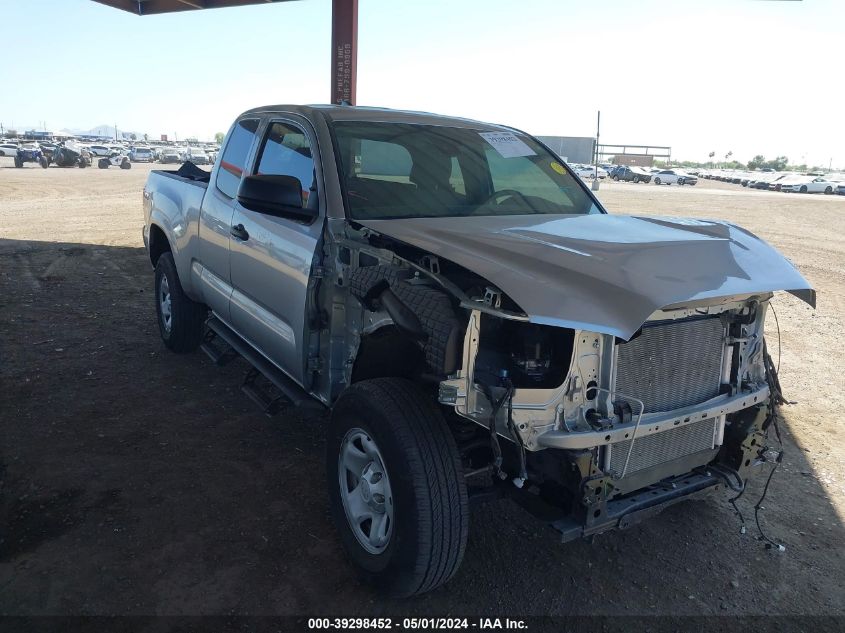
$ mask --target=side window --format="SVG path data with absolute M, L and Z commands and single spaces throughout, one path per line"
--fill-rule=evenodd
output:
M 466 187 L 462 171 L 457 157 L 451 157 L 451 172 L 449 182 L 455 192 L 462 195 L 466 195 Z
M 236 198 L 248 154 L 258 127 L 259 119 L 246 119 L 238 122 L 232 131 L 221 158 L 217 176 L 216 185 L 219 190 L 230 198 Z
M 290 124 L 279 122 L 275 122 L 270 125 L 261 149 L 255 173 L 261 175 L 282 175 L 296 177 L 299 181 L 301 186 L 303 207 L 315 208 L 316 197 L 315 167 L 309 140 L 303 130 Z

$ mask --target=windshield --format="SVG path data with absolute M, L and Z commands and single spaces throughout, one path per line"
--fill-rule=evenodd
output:
M 481 131 L 471 129 L 400 123 L 336 122 L 334 126 L 341 163 L 341 178 L 345 186 L 350 216 L 358 220 L 422 217 L 479 216 L 537 214 L 577 214 L 602 213 L 575 176 L 558 159 L 530 137 L 518 133 Z

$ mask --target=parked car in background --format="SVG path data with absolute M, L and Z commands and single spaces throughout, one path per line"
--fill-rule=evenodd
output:
M 134 147 L 129 153 L 129 159 L 133 162 L 154 162 L 154 155 L 152 150 L 147 147 Z
M 186 153 L 186 161 L 189 161 L 197 165 L 207 165 L 211 162 L 206 152 L 202 148 L 189 146 Z
M 19 145 L 15 143 L 0 143 L 0 157 L 16 157 Z
M 170 163 L 179 163 L 184 162 L 181 155 L 177 148 L 173 147 L 166 147 L 162 148 L 159 160 L 160 162 L 165 164 Z
M 838 183 L 836 193 L 839 195 L 845 195 L 845 183 Z
M 651 181 L 652 177 L 651 173 L 639 167 L 616 166 L 610 174 L 610 178 L 615 181 L 623 181 L 636 183 L 643 182 L 647 183 Z
M 686 184 L 693 185 L 697 184 L 698 178 L 680 170 L 669 169 L 659 170 L 659 171 L 653 175 L 653 180 L 654 184 L 659 185 L 664 184 L 668 185 L 675 184 L 682 185 Z
M 790 186 L 797 182 L 801 182 L 807 178 L 799 174 L 789 173 L 790 174 L 785 174 L 769 183 L 768 188 L 771 191 L 781 191 L 784 186 L 792 187 Z
M 838 183 L 834 182 L 823 176 L 810 179 L 808 176 L 806 180 L 798 180 L 782 186 L 781 191 L 789 193 L 818 193 L 831 194 L 836 190 Z
M 88 149 L 94 156 L 105 157 L 109 156 L 111 152 L 108 146 L 102 145 L 90 145 Z
M 582 178 L 592 178 L 597 177 L 600 179 L 606 178 L 608 174 L 603 168 L 590 165 L 578 165 L 577 167 L 573 166 L 577 175 Z

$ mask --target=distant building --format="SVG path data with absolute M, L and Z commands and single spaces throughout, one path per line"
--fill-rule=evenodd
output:
M 546 145 L 554 152 L 566 162 L 575 163 L 592 163 L 594 159 L 595 147 L 595 139 L 590 137 L 537 136 L 537 138 Z
M 24 138 L 28 139 L 39 140 L 51 140 L 54 136 L 53 132 L 45 131 L 29 130 L 24 133 Z

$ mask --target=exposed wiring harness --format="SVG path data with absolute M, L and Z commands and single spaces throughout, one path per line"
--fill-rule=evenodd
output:
M 503 389 L 502 395 L 497 398 L 493 395 L 493 387 L 488 384 L 482 384 L 482 389 L 490 401 L 492 406 L 488 427 L 491 447 L 494 455 L 493 465 L 495 474 L 501 479 L 508 478 L 502 469 L 503 461 L 502 452 L 497 433 L 496 424 L 497 417 L 503 406 L 507 403 L 507 425 L 510 432 L 519 449 L 520 467 L 519 477 L 513 480 L 514 484 L 521 488 L 527 479 L 526 459 L 524 442 L 516 427 L 513 417 L 513 399 L 515 388 L 509 377 L 505 376 L 501 378 L 502 385 L 498 388 Z
M 760 540 L 765 542 L 767 548 L 775 548 L 779 551 L 785 551 L 785 546 L 767 535 L 760 522 L 760 513 L 774 475 L 783 459 L 784 453 L 783 439 L 779 427 L 779 410 L 780 405 L 795 404 L 784 397 L 778 376 L 781 354 L 781 341 L 779 323 L 776 313 L 772 305 L 772 311 L 775 317 L 778 339 L 778 361 L 776 366 L 769 352 L 765 338 L 763 340 L 763 357 L 765 376 L 769 389 L 769 411 L 767 417 L 762 426 L 764 432 L 773 426 L 778 445 L 777 449 L 766 447 L 758 453 L 762 460 L 773 464 L 766 481 L 761 496 L 754 506 L 754 517 Z M 746 489 L 746 484 L 743 480 L 741 489 L 738 494 L 729 500 L 742 524 L 742 534 L 746 531 L 745 518 L 736 503 L 743 495 Z

